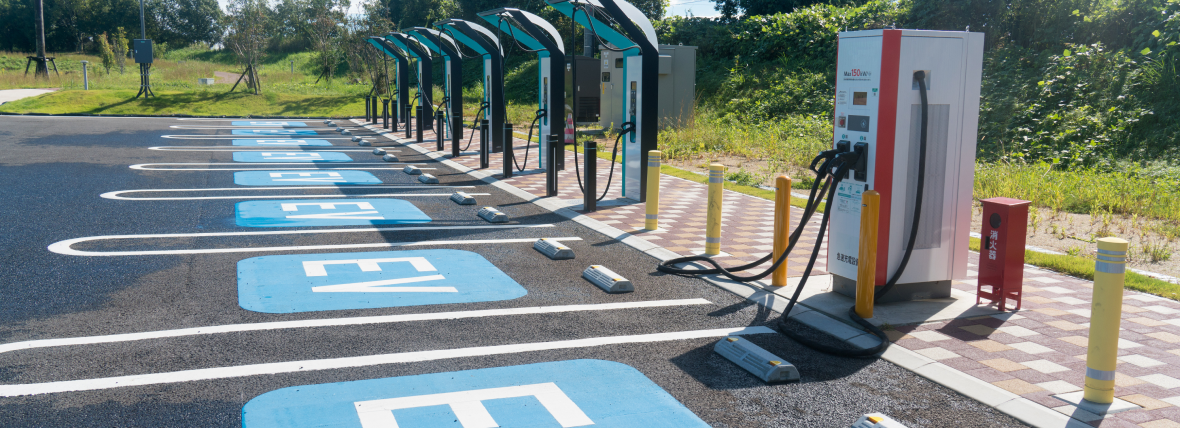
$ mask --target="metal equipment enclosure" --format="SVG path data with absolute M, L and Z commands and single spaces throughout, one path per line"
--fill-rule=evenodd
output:
M 599 122 L 601 103 L 599 76 L 597 69 L 598 61 L 592 57 L 576 55 L 568 57 L 565 68 L 566 82 L 565 88 L 566 92 L 565 101 L 573 109 L 568 112 L 573 115 L 575 124 L 587 124 Z M 622 116 L 622 111 L 620 111 L 620 119 Z
M 697 47 L 678 45 L 659 45 L 659 69 L 658 114 L 660 127 L 681 127 L 692 124 L 695 104 L 695 80 Z M 624 100 L 625 96 L 624 71 L 624 54 L 602 49 L 600 63 L 597 72 L 601 87 L 601 109 L 599 123 L 601 127 L 617 130 L 624 121 Z

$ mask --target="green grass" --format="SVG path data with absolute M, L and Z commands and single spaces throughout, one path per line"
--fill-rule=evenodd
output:
M 1048 254 L 1025 250 L 1025 263 L 1072 276 L 1089 280 L 1094 280 L 1095 264 L 1094 259 L 1069 255 L 1060 255 Z M 1125 277 L 1125 288 L 1147 293 L 1174 300 L 1180 300 L 1180 285 L 1148 277 L 1143 275 L 1128 271 Z M 969 248 L 973 251 L 980 251 L 980 240 L 976 238 L 970 238 Z
M 50 114 L 258 116 L 358 116 L 363 114 L 364 96 L 371 88 L 365 84 L 350 84 L 343 76 L 317 85 L 309 53 L 293 54 L 274 58 L 260 67 L 262 95 L 247 94 L 243 85 L 230 94 L 231 84 L 197 85 L 197 78 L 213 78 L 215 71 L 239 73 L 241 68 L 227 52 L 191 48 L 167 53 L 164 58 L 157 58 L 152 68 L 152 88 L 157 97 L 150 99 L 133 99 L 139 88 L 138 66 L 128 59 L 122 74 L 115 65 L 108 74 L 98 57 L 78 54 L 56 54 L 60 75 L 52 73 L 48 81 L 24 75 L 23 54 L 0 54 L 0 89 L 27 88 L 62 88 L 57 92 L 1 105 L 0 112 Z M 90 61 L 88 75 L 90 90 L 83 90 L 81 60 Z M 295 60 L 295 71 L 291 71 L 289 60 Z
M 660 131 L 658 145 L 667 158 L 680 160 L 703 159 L 716 155 L 738 156 L 753 160 L 766 160 L 768 170 L 795 176 L 807 165 L 815 154 L 829 146 L 833 128 L 828 120 L 817 117 L 798 115 L 789 115 L 770 121 L 743 123 L 731 117 L 722 117 L 716 111 L 698 106 L 694 126 L 677 129 L 669 128 Z
M 149 115 L 268 116 L 334 117 L 355 116 L 363 112 L 363 99 L 353 95 L 338 95 L 334 96 L 266 93 L 257 96 L 240 92 L 230 93 L 215 90 L 197 91 L 155 91 L 157 97 L 132 99 L 136 94 L 135 90 L 65 90 L 0 105 L 0 112 L 13 113 L 122 115 Z
M 1060 170 L 1048 164 L 1011 164 L 1001 163 L 977 163 L 974 196 L 979 199 L 1001 196 L 1032 201 L 1036 205 L 1059 211 L 1088 214 L 1106 212 L 1176 221 L 1180 220 L 1180 175 L 1168 168 L 1152 169 L 1131 165 L 1124 166 L 1115 171 L 1105 172 L 1084 169 L 1076 170 Z

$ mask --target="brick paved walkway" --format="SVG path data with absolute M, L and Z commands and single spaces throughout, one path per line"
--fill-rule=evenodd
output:
M 1108 427 L 1180 428 L 1180 302 L 1131 291 L 1125 292 L 1115 396 L 1144 408 L 1102 417 L 1074 408 L 1052 395 L 1077 391 L 1083 386 L 1092 288 L 1092 282 L 1026 266 L 1022 310 L 1016 313 L 902 326 L 888 332 L 896 344 L 1035 402 L 1054 409 L 1095 426 Z M 605 207 L 588 216 L 685 256 L 703 252 L 707 185 L 668 176 L 661 176 L 661 230 L 644 231 L 644 206 L 636 203 Z M 724 198 L 722 249 L 727 255 L 716 259 L 730 266 L 754 260 L 770 252 L 773 202 L 726 190 Z M 818 216 L 807 229 L 789 267 L 794 276 L 801 275 L 818 231 Z M 504 181 L 541 197 L 544 193 L 544 171 L 529 170 Z M 581 199 L 574 177 L 572 152 L 567 152 L 567 170 L 560 173 L 561 199 Z M 954 283 L 955 288 L 975 295 L 978 253 L 969 253 L 969 278 Z M 611 162 L 598 159 L 599 183 L 603 183 Z M 455 161 L 478 168 L 477 156 L 463 156 Z M 822 275 L 826 256 L 822 250 L 815 274 Z M 798 223 L 802 209 L 792 208 L 792 226 Z M 498 172 L 500 156 L 495 156 L 490 169 Z M 519 153 L 523 153 L 524 140 L 517 140 Z M 618 198 L 616 185 L 607 198 Z

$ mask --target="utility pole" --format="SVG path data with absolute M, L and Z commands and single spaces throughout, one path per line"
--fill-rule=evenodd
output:
M 146 31 L 144 7 L 144 0 L 140 0 L 140 4 L 141 32 L 141 39 L 146 39 Z M 39 4 L 42 0 L 38 0 Z
M 43 0 L 35 0 L 35 7 L 36 47 L 36 56 L 27 57 L 26 70 L 26 76 L 30 64 L 36 61 L 35 77 L 48 79 L 48 69 L 47 62 L 51 60 L 46 58 L 46 49 L 44 31 Z

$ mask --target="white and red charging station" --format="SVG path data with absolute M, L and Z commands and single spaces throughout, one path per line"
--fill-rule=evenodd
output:
M 921 216 L 911 258 L 896 286 L 877 302 L 902 301 L 950 297 L 951 280 L 964 278 L 966 274 L 984 39 L 983 33 L 887 29 L 839 33 L 836 81 L 834 147 L 850 150 L 867 149 L 867 161 L 838 186 L 830 217 L 827 269 L 833 276 L 833 291 L 855 297 L 861 212 L 861 193 L 872 188 L 881 194 L 875 284 L 882 287 L 897 270 L 909 239 L 917 185 L 922 112 L 919 87 L 913 73 L 925 71 L 928 99 L 927 155 Z

